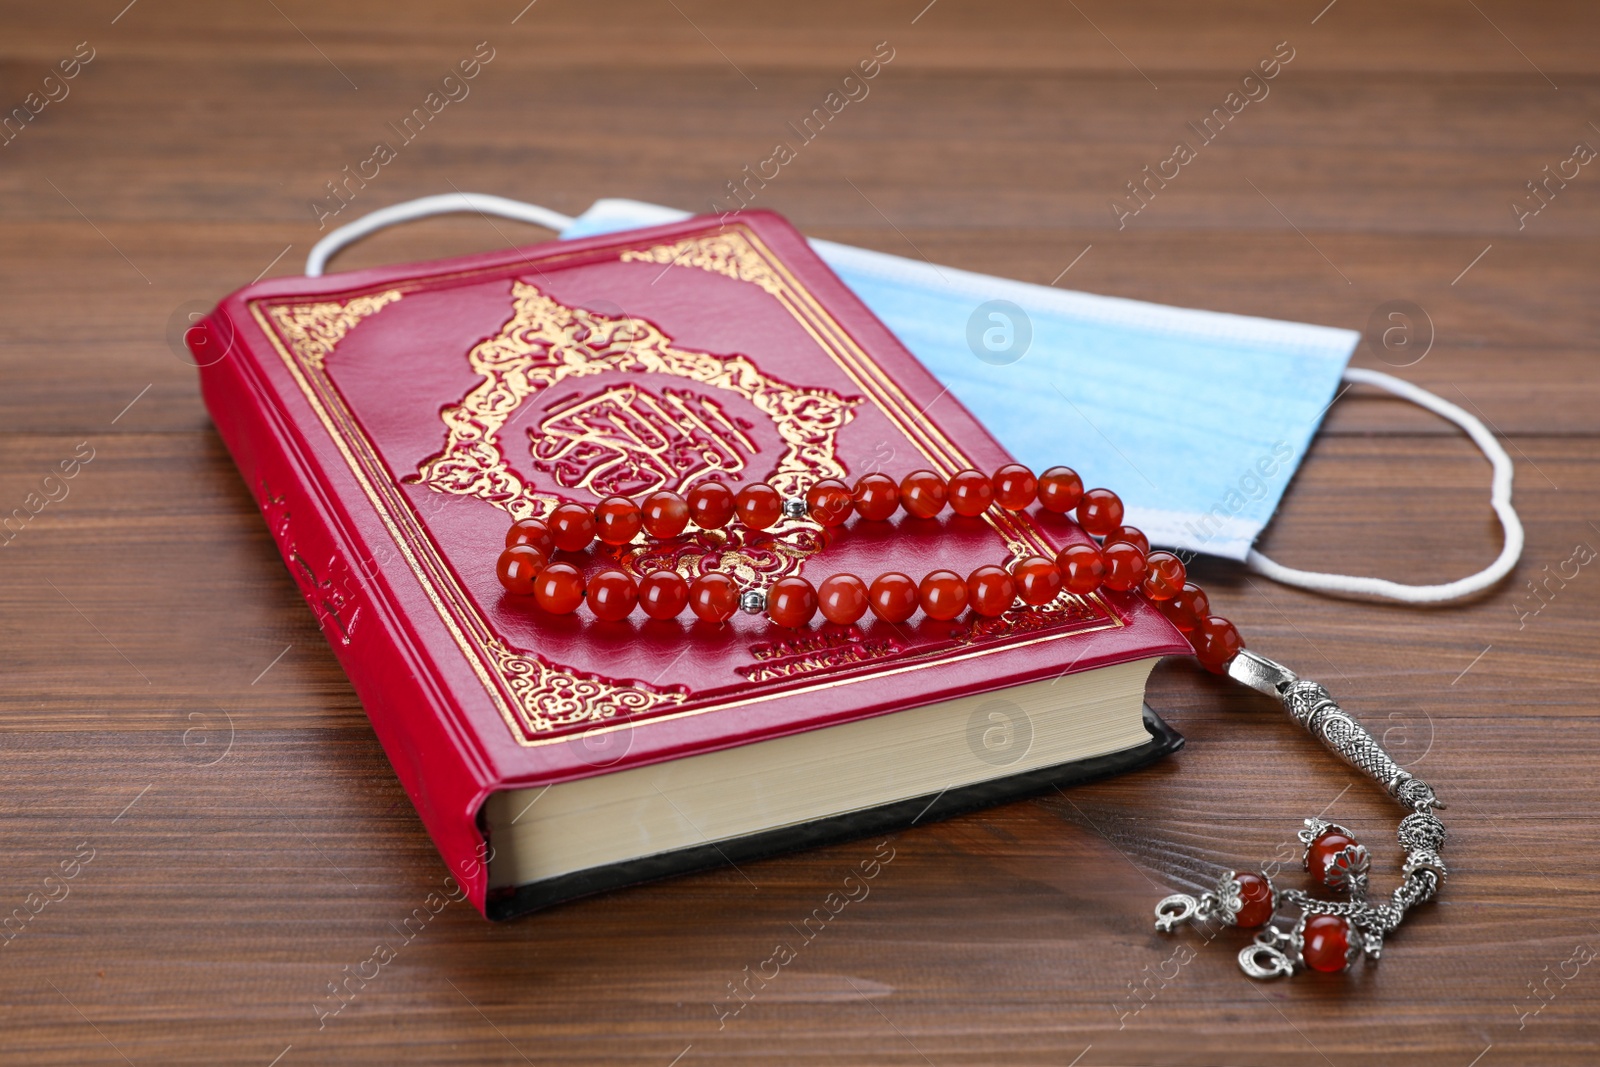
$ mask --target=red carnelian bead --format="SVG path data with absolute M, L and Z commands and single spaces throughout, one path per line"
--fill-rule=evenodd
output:
M 776 523 L 782 512 L 782 498 L 776 489 L 765 483 L 755 483 L 740 490 L 735 499 L 736 510 L 741 523 L 751 529 L 764 530 Z
M 866 583 L 854 574 L 843 573 L 833 575 L 823 581 L 817 590 L 820 611 L 828 621 L 841 625 L 850 625 L 862 618 L 868 609 L 869 592 Z
M 1020 464 L 1009 464 L 997 469 L 991 480 L 995 501 L 1008 511 L 1023 511 L 1033 503 L 1037 497 L 1038 480 L 1030 469 Z
M 513 547 L 517 545 L 531 545 L 547 555 L 555 550 L 555 542 L 548 525 L 543 520 L 532 518 L 525 518 L 514 523 L 506 534 L 506 547 Z
M 638 601 L 641 608 L 648 617 L 658 620 L 667 620 L 677 617 L 689 603 L 689 588 L 687 582 L 675 571 L 662 569 L 647 574 L 640 581 L 638 587 Z
M 1012 607 L 1017 595 L 1016 583 L 1011 574 L 999 566 L 985 565 L 974 570 L 967 578 L 968 599 L 973 609 L 977 614 L 988 617 L 997 617 Z
M 833 527 L 841 525 L 849 518 L 854 506 L 853 496 L 848 486 L 836 479 L 826 479 L 818 482 L 809 489 L 805 496 L 810 517 L 824 527 Z
M 1183 589 L 1186 578 L 1186 570 L 1181 560 L 1170 552 L 1158 551 L 1146 555 L 1147 572 L 1142 588 L 1146 595 L 1156 601 L 1170 600 Z
M 1338 916 L 1321 914 L 1307 917 L 1302 934 L 1301 959 L 1309 969 L 1327 973 L 1336 973 L 1345 969 L 1349 962 L 1350 940 L 1350 928 L 1348 920 Z
M 1147 554 L 1150 550 L 1150 544 L 1146 535 L 1136 527 L 1124 525 L 1106 535 L 1104 544 L 1109 544 L 1116 542 L 1124 542 L 1136 545 L 1143 552 Z
M 534 587 L 535 600 L 542 609 L 553 614 L 571 614 L 584 600 L 585 584 L 582 572 L 568 563 L 551 563 L 544 568 L 535 580 Z
M 1338 830 L 1329 829 L 1320 834 L 1310 845 L 1306 852 L 1305 861 L 1306 869 L 1320 882 L 1337 887 L 1342 884 L 1342 879 L 1336 879 L 1330 883 L 1328 876 L 1329 864 L 1335 855 L 1347 847 L 1358 846 L 1358 842 L 1353 837 Z
M 869 606 L 877 617 L 891 623 L 905 622 L 915 611 L 919 602 L 918 584 L 907 575 L 897 572 L 887 572 L 874 579 L 869 588 Z
M 1225 673 L 1227 665 L 1245 645 L 1232 622 L 1213 614 L 1204 620 L 1188 636 L 1202 665 L 1214 673 Z
M 962 516 L 975 517 L 983 513 L 994 502 L 994 487 L 988 476 L 974 470 L 964 470 L 952 476 L 949 482 L 949 503 L 953 511 Z
M 1091 593 L 1100 587 L 1107 573 L 1107 564 L 1100 548 L 1092 544 L 1074 544 L 1066 547 L 1057 554 L 1056 563 L 1066 591 L 1080 595 Z
M 1239 872 L 1234 876 L 1240 886 L 1240 906 L 1235 914 L 1234 925 L 1246 929 L 1261 927 L 1270 921 L 1275 911 L 1275 903 L 1270 882 L 1264 875 L 1251 872 Z
M 638 589 L 633 577 L 626 572 L 615 568 L 601 571 L 588 580 L 587 599 L 590 609 L 597 617 L 609 621 L 618 621 L 627 617 L 638 602 Z
M 767 610 L 770 620 L 780 626 L 793 629 L 805 626 L 817 612 L 819 595 L 808 580 L 797 576 L 789 576 L 776 581 L 767 594 Z
M 643 527 L 650 536 L 660 539 L 668 539 L 680 535 L 687 526 L 690 516 L 688 504 L 678 493 L 662 490 L 645 497 L 640 506 Z
M 857 511 L 864 519 L 883 520 L 892 516 L 899 503 L 899 486 L 893 479 L 880 473 L 869 473 L 857 481 L 853 494 L 854 504 Z
M 1048 511 L 1064 514 L 1077 506 L 1083 494 L 1082 480 L 1075 471 L 1065 466 L 1056 466 L 1048 469 L 1040 475 L 1037 493 L 1040 504 Z
M 723 483 L 716 481 L 708 481 L 697 486 L 687 494 L 687 503 L 691 518 L 702 529 L 717 529 L 726 525 L 735 513 L 735 501 L 733 492 Z
M 738 608 L 739 590 L 736 582 L 726 574 L 712 572 L 698 576 L 689 588 L 689 605 L 697 617 L 708 622 L 722 622 L 730 618 Z
M 919 470 L 907 475 L 900 484 L 900 504 L 907 513 L 918 518 L 933 518 L 944 508 L 948 498 L 948 488 L 944 479 L 934 472 L 926 470 Z
M 1157 603 L 1170 621 L 1181 631 L 1187 634 L 1193 631 L 1209 615 L 1209 604 L 1207 595 L 1201 588 L 1191 583 L 1185 583 L 1181 590 L 1169 600 Z
M 1105 587 L 1118 591 L 1127 591 L 1138 587 L 1143 581 L 1147 572 L 1146 555 L 1136 545 L 1126 542 L 1116 542 L 1103 546 L 1102 553 L 1106 562 L 1106 573 L 1102 583 Z
M 598 539 L 607 544 L 617 546 L 630 543 L 642 528 L 642 512 L 632 501 L 622 496 L 612 496 L 603 500 L 594 510 Z
M 1124 512 L 1123 504 L 1115 493 L 1107 489 L 1091 489 L 1084 493 L 1077 507 L 1077 516 L 1079 523 L 1086 532 L 1096 536 L 1106 536 L 1121 525 Z
M 1016 565 L 1013 571 L 1020 598 L 1027 604 L 1037 606 L 1052 602 L 1063 590 L 1062 574 L 1052 561 L 1042 556 L 1034 556 L 1026 559 Z
M 587 507 L 574 503 L 559 504 L 552 512 L 548 522 L 556 547 L 565 551 L 583 551 L 593 541 L 596 530 L 596 524 L 593 512 Z
M 918 587 L 919 601 L 922 610 L 932 619 L 943 621 L 953 619 L 966 609 L 968 598 L 967 583 L 957 573 L 946 570 L 936 570 L 926 575 Z
M 530 545 L 515 545 L 504 550 L 498 558 L 496 570 L 498 578 L 507 591 L 516 595 L 532 595 L 534 591 L 534 581 L 547 562 L 547 554 Z

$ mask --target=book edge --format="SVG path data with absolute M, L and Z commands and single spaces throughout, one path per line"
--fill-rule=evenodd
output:
M 932 795 L 922 795 L 868 809 L 577 872 L 490 894 L 483 913 L 491 920 L 505 920 L 589 896 L 690 873 L 873 836 L 943 820 L 1003 802 L 1021 800 L 1058 786 L 1082 784 L 1140 768 L 1181 749 L 1186 740 L 1145 703 L 1141 715 L 1150 740 L 1132 748 L 978 783 Z

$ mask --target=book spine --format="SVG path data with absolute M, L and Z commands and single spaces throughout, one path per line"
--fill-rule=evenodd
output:
M 356 692 L 386 754 L 451 872 L 479 911 L 484 912 L 487 884 L 486 845 L 477 825 L 477 811 L 490 784 L 480 762 L 469 756 L 462 734 L 452 730 L 442 705 L 444 698 L 425 657 L 409 639 L 383 589 L 383 576 L 371 555 L 354 550 L 358 540 L 344 529 L 315 463 L 298 444 L 285 416 L 248 356 L 238 349 L 200 369 L 201 393 L 215 425 L 265 519 L 278 550 Z M 205 322 L 213 352 L 222 350 L 243 324 L 220 329 L 214 320 L 221 310 Z

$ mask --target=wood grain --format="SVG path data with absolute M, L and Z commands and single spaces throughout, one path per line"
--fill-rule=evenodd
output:
M 1449 1067 L 1593 1063 L 1600 980 L 1590 965 L 1538 1001 L 1529 991 L 1600 934 L 1594 882 L 1599 629 L 1588 567 L 1540 607 L 1525 584 L 1600 537 L 1596 278 L 1600 175 L 1586 168 L 1519 230 L 1509 202 L 1581 140 L 1600 143 L 1600 10 L 1585 3 L 1106 3 L 672 3 L 491 2 L 213 5 L 98 0 L 0 11 L 0 107 L 16 106 L 80 40 L 97 51 L 62 99 L 0 152 L 0 513 L 86 442 L 94 459 L 0 551 L 1 737 L 5 907 L 58 896 L 4 944 L 2 1060 L 19 1063 L 354 1063 L 1241 1064 L 1404 1062 Z M 863 841 L 607 896 L 501 926 L 452 903 L 407 940 L 398 930 L 446 875 L 276 553 L 167 336 L 173 315 L 265 274 L 294 274 L 320 232 L 307 205 L 481 40 L 496 50 L 480 77 L 339 218 L 452 186 L 525 197 L 574 214 L 598 196 L 627 196 L 701 210 L 883 40 L 895 60 L 760 197 L 813 235 L 1048 284 L 1089 245 L 1061 285 L 1191 306 L 1360 328 L 1385 300 L 1414 300 L 1432 320 L 1433 347 L 1400 375 L 1478 409 L 1509 437 L 1529 546 L 1516 575 L 1474 603 L 1438 611 L 1336 602 L 1278 587 L 1218 561 L 1194 570 L 1255 646 L 1321 679 L 1450 799 L 1449 890 L 1394 938 L 1379 968 L 1256 987 L 1233 966 L 1239 938 L 1170 940 L 1150 931 L 1152 900 L 1229 867 L 1281 861 L 1300 818 L 1323 808 L 1363 832 L 1388 883 L 1393 811 L 1257 700 L 1177 662 L 1158 669 L 1150 696 L 1191 739 L 1185 752 L 1149 771 L 897 835 L 882 875 L 738 1013 L 728 987 L 766 958 L 876 844 Z M 1465 574 L 1498 551 L 1484 463 L 1454 429 L 1407 406 L 1356 390 L 1335 405 L 1262 547 L 1282 561 L 1426 582 Z M 1107 203 L 1282 40 L 1296 52 L 1270 89 L 1120 231 Z M 344 254 L 344 266 L 433 257 L 543 238 L 538 229 L 457 216 L 382 235 Z M 345 1009 L 319 1021 L 328 990 L 382 941 L 398 953 Z M 1153 994 L 1132 992 L 1183 943 L 1194 957 Z M 1364 345 L 1355 362 L 1383 370 L 1393 354 Z

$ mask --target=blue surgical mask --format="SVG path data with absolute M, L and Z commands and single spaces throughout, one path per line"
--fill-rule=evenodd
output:
M 1126 506 L 1126 521 L 1143 529 L 1154 544 L 1235 559 L 1275 580 L 1329 593 L 1437 604 L 1478 593 L 1506 576 L 1520 557 L 1524 532 L 1511 502 L 1512 464 L 1481 421 L 1447 401 L 1386 373 L 1346 367 L 1361 334 L 1350 330 L 1172 307 L 1024 283 L 813 239 L 812 248 L 1014 457 L 1037 470 L 1067 462 L 1091 485 L 1114 487 Z M 1493 564 L 1467 578 L 1433 586 L 1409 586 L 1382 579 L 1298 570 L 1268 559 L 1251 546 L 1273 514 L 1325 412 L 1339 394 L 1341 380 L 1385 389 L 1454 422 L 1467 432 L 1493 465 L 1491 504 L 1506 534 L 1503 549 Z M 556 229 L 565 240 L 687 219 L 688 212 L 631 200 L 600 199 L 576 220 L 539 206 L 473 192 L 423 197 L 380 209 L 325 236 L 307 257 L 307 275 L 316 276 L 340 248 L 388 225 L 441 213 L 468 211 L 503 216 Z
M 1017 460 L 1037 471 L 1066 461 L 1091 485 L 1115 487 L 1127 507 L 1127 522 L 1144 530 L 1153 543 L 1242 560 L 1274 512 L 1330 402 L 1360 335 L 1356 331 L 1176 308 L 1013 281 L 813 239 L 813 249 Z M 598 201 L 560 233 L 565 239 L 686 219 L 689 213 L 639 202 L 613 199 Z

